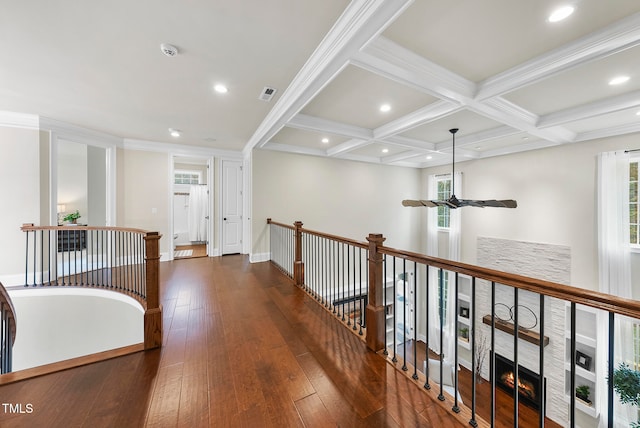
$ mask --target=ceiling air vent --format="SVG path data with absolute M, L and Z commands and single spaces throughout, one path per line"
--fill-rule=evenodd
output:
M 277 90 L 277 89 L 269 87 L 264 87 L 261 93 L 258 98 L 259 99 L 263 101 L 270 102 L 273 97 Z

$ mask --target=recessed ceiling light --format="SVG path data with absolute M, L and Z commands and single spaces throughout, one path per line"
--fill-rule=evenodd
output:
M 383 150 L 382 148 L 382 153 L 388 153 L 389 151 L 389 149 L 385 148 Z
M 631 77 L 627 76 L 621 75 L 622 76 L 617 76 L 613 78 L 609 81 L 609 85 L 619 85 L 627 82 L 630 78 Z
M 217 84 L 214 86 L 214 90 L 219 93 L 226 93 L 228 92 L 228 88 L 225 85 L 221 84 Z
M 564 6 L 557 9 L 548 17 L 548 21 L 554 23 L 552 22 L 557 22 L 561 21 L 565 19 L 573 13 L 575 9 L 573 6 Z
M 176 138 L 181 136 L 181 131 L 177 129 L 171 128 L 169 128 L 169 132 L 172 137 L 176 137 Z
M 325 144 L 329 143 L 329 139 L 325 137 L 326 138 L 322 138 L 321 142 Z
M 640 116 L 640 112 L 639 110 L 636 114 L 636 115 Z
M 429 156 L 426 156 L 427 161 L 428 160 L 431 160 L 433 158 L 430 154 Z
M 391 110 L 391 106 L 388 104 L 382 104 L 380 107 L 380 111 L 383 112 L 387 112 Z

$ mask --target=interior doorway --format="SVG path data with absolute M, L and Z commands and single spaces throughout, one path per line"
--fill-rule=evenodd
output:
M 173 259 L 180 259 L 209 256 L 210 231 L 210 218 L 211 204 L 210 189 L 211 185 L 210 158 L 199 158 L 175 156 L 173 160 L 173 178 L 172 193 Z

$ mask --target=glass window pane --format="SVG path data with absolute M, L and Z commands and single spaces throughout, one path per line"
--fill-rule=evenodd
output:
M 630 243 L 633 244 L 638 244 L 638 226 L 636 225 L 631 225 L 630 228 Z
M 630 182 L 629 187 L 629 201 L 632 202 L 638 202 L 638 183 L 636 182 Z

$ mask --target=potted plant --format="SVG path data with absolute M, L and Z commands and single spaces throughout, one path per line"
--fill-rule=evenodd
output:
M 63 219 L 63 221 L 75 224 L 77 223 L 77 219 L 81 217 L 78 210 L 77 209 L 74 213 L 70 213 L 66 215 Z
M 625 363 L 621 363 L 614 371 L 613 376 L 613 384 L 615 392 L 620 396 L 620 402 L 623 404 L 631 404 L 635 406 L 640 406 L 640 372 L 634 370 Z M 640 427 L 640 421 L 637 421 L 631 424 L 632 427 L 636 428 Z
M 469 337 L 469 329 L 465 327 L 466 328 L 462 328 L 458 331 L 460 331 L 460 335 L 463 340 L 468 341 Z
M 589 399 L 590 391 L 590 387 L 587 385 L 581 385 L 577 387 L 576 386 L 575 393 L 576 397 L 584 402 L 588 405 L 591 405 L 591 400 Z

